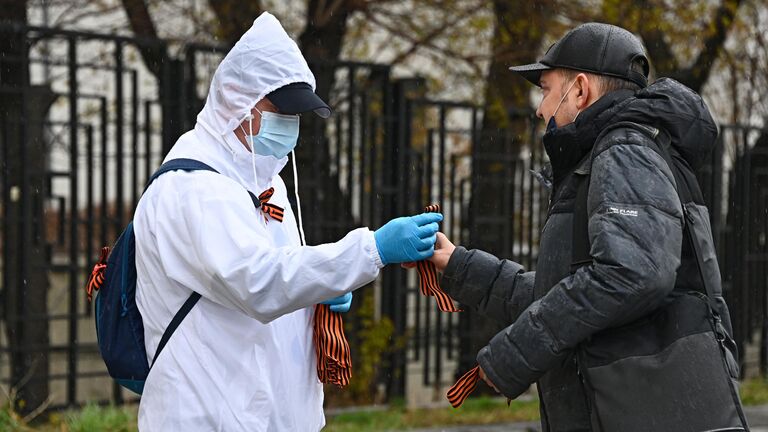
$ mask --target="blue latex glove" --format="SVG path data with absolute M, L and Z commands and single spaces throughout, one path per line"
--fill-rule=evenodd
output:
M 419 261 L 429 258 L 433 255 L 436 235 L 439 229 L 438 223 L 444 219 L 441 213 L 423 213 L 418 215 L 393 219 L 374 232 L 377 247 L 381 260 L 385 264 Z
M 320 302 L 323 304 L 330 305 L 330 310 L 333 312 L 337 312 L 341 313 L 348 312 L 351 306 L 353 295 L 351 292 L 347 293 L 347 294 L 330 299 L 326 301 Z

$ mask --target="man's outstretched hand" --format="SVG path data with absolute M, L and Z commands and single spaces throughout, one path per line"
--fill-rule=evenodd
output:
M 457 247 L 441 232 L 438 232 L 434 253 L 428 260 L 433 263 L 438 271 L 442 273 L 446 267 L 452 254 Z

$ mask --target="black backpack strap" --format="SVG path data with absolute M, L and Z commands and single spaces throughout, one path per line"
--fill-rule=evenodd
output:
M 573 275 L 580 267 L 592 263 L 592 258 L 590 252 L 590 243 L 588 229 L 588 215 L 587 202 L 590 179 L 589 174 L 581 177 L 578 185 L 573 208 L 572 249 L 572 261 L 570 270 Z
M 257 209 L 261 206 L 261 202 L 260 201 L 256 195 L 250 191 L 247 191 L 256 209 Z
M 168 161 L 162 164 L 155 173 L 151 176 L 146 185 L 145 189 L 149 187 L 158 177 L 168 172 L 177 170 L 190 171 L 208 171 L 216 173 L 220 173 L 217 170 L 202 162 L 194 159 L 184 158 L 176 158 Z M 258 209 L 261 205 L 260 201 L 256 195 L 247 189 L 247 191 L 255 207 Z
M 168 172 L 177 170 L 190 171 L 208 171 L 218 173 L 218 171 L 206 164 L 197 160 L 185 158 L 176 158 L 168 161 L 162 164 L 158 169 L 150 178 L 146 185 L 145 189 L 149 187 L 158 177 Z M 201 297 L 199 293 L 193 292 L 175 315 L 163 334 L 156 350 L 151 367 L 153 366 L 160 353 L 172 335 L 184 319 Z M 250 191 L 247 191 L 255 207 L 258 209 L 261 205 L 257 196 Z
M 163 334 L 159 343 L 153 359 L 152 365 L 150 365 L 150 370 L 154 363 L 172 335 L 186 316 L 201 297 L 200 293 L 193 292 L 175 315 Z
M 177 170 L 192 171 L 199 171 L 197 170 L 208 171 L 218 173 L 218 171 L 203 162 L 197 160 L 185 158 L 176 158 L 168 161 L 162 164 L 153 174 L 148 181 L 145 189 L 149 187 L 158 177 L 168 172 Z

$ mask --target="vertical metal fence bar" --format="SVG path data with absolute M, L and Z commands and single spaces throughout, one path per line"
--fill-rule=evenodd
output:
M 108 245 L 109 226 L 111 225 L 108 218 L 108 198 L 109 186 L 108 165 L 109 161 L 108 156 L 108 130 L 109 120 L 107 110 L 107 101 L 106 97 L 100 97 L 100 112 L 99 116 L 100 120 L 101 160 L 100 178 L 101 182 L 100 223 L 100 245 L 104 246 Z
M 138 73 L 135 69 L 130 71 L 131 83 L 131 145 L 132 149 L 131 162 L 131 195 L 132 209 L 135 209 L 139 198 L 139 182 L 138 175 L 139 153 L 139 128 L 138 124 L 139 118 L 139 101 L 138 78 Z
M 336 116 L 336 136 L 334 160 L 336 171 L 335 181 L 338 182 L 340 189 L 342 178 L 342 155 L 345 147 L 344 140 L 345 135 L 343 132 L 343 116 Z M 323 236 L 328 236 L 330 232 L 336 234 L 336 228 L 335 224 L 341 221 L 334 221 L 331 214 L 327 214 L 322 217 L 323 222 L 326 226 L 326 232 Z M 336 214 L 341 215 L 345 214 L 345 201 L 343 196 L 339 196 L 335 201 L 337 209 Z M 325 184 L 325 190 L 333 190 L 335 185 L 333 184 L 334 176 L 329 176 L 323 180 L 322 184 Z M 345 116 L 348 123 L 351 120 L 349 112 Z
M 7 320 L 5 312 L 5 307 L 8 291 L 13 288 L 9 286 L 9 271 L 11 260 L 9 251 L 13 245 L 9 245 L 10 226 L 10 202 L 11 198 L 10 179 L 10 165 L 9 156 L 10 150 L 8 121 L 6 113 L 0 113 L 0 184 L 2 187 L 2 197 L 0 201 L 2 208 L 2 224 L 0 224 L 0 234 L 2 234 L 2 241 L 0 245 L 2 249 L 2 285 L 0 288 L 0 300 L 4 304 L 0 309 L 0 319 Z M 11 324 L 6 321 L 6 326 Z M 1 380 L 6 377 L 0 377 Z
M 94 216 L 94 132 L 92 124 L 86 125 L 86 176 L 87 188 L 86 213 L 86 234 L 85 255 L 86 271 L 88 270 L 88 266 L 95 258 L 93 253 L 94 235 L 94 227 L 95 223 Z M 91 317 L 91 308 L 87 299 L 85 297 L 84 304 L 85 316 Z
M 370 212 L 369 202 L 365 193 L 371 195 L 372 191 L 367 187 L 368 181 L 371 177 L 368 161 L 370 156 L 368 150 L 370 140 L 369 135 L 370 131 L 369 124 L 370 119 L 369 114 L 369 109 L 368 92 L 362 91 L 360 95 L 360 137 L 358 147 L 360 158 L 358 173 L 358 199 L 360 208 L 359 219 L 359 225 L 366 226 L 371 226 L 367 223 Z
M 70 185 L 69 195 L 70 207 L 69 253 L 69 319 L 67 385 L 67 405 L 72 406 L 76 405 L 77 364 L 78 326 L 77 314 L 78 310 L 77 306 L 79 271 L 79 253 L 78 249 L 79 237 L 79 214 L 78 179 L 78 91 L 77 68 L 77 49 L 75 37 L 68 38 L 69 120 L 70 171 L 69 175 Z
M 114 58 L 115 64 L 115 147 L 116 181 L 116 214 L 114 220 L 115 232 L 119 233 L 123 227 L 124 207 L 124 168 L 123 164 L 124 154 L 124 101 L 123 94 L 124 92 L 123 79 L 124 68 L 123 63 L 123 50 L 124 46 L 121 41 L 116 41 L 115 46 Z
M 432 317 L 432 313 L 433 305 L 430 299 L 422 299 L 420 291 L 414 293 L 419 308 L 423 308 L 424 315 L 423 326 L 416 328 L 416 340 L 423 338 L 422 346 L 424 350 L 423 363 L 423 383 L 425 386 L 430 385 L 434 381 L 430 379 L 434 371 L 431 366 L 432 362 L 431 356 L 437 350 L 432 348 L 432 335 L 438 331 L 433 331 L 434 323 Z M 426 133 L 427 139 L 425 153 L 423 158 L 424 162 L 424 169 L 417 172 L 422 180 L 416 183 L 420 191 L 426 192 L 426 199 L 430 204 L 432 198 L 431 193 L 432 191 L 431 184 L 433 176 L 434 134 L 434 129 L 427 129 Z M 421 192 L 417 196 L 421 197 Z
M 115 73 L 115 129 L 115 153 L 114 158 L 115 162 L 116 188 L 115 201 L 116 213 L 113 219 L 113 224 L 115 236 L 121 231 L 123 223 L 124 209 L 124 175 L 123 158 L 124 150 L 123 145 L 124 141 L 123 132 L 124 107 L 123 104 L 123 43 L 116 40 L 114 49 Z M 122 391 L 119 385 L 115 382 L 113 385 L 113 397 L 118 404 L 122 402 Z M 108 207 L 108 202 L 103 204 Z
M 151 130 L 151 112 L 152 106 L 150 100 L 146 100 L 144 103 L 145 120 L 144 125 L 144 144 L 145 148 L 144 155 L 145 158 L 144 163 L 144 170 L 143 183 L 147 182 L 152 172 L 153 167 L 152 160 L 152 148 L 151 143 L 152 137 Z
M 354 204 L 354 191 L 355 187 L 354 176 L 354 160 L 355 138 L 355 116 L 357 107 L 355 102 L 356 96 L 356 88 L 355 83 L 356 67 L 350 66 L 348 73 L 348 99 L 349 103 L 348 108 L 348 115 L 346 157 L 347 173 L 346 171 L 347 194 L 348 200 L 339 200 L 342 202 L 347 202 L 350 207 L 349 213 L 354 214 L 352 207 Z M 354 221 L 342 221 L 350 225 Z
M 445 203 L 445 169 L 446 165 L 445 161 L 446 147 L 447 143 L 446 120 L 447 115 L 445 105 L 441 104 L 439 107 L 439 132 L 437 169 L 439 169 L 438 178 L 438 194 L 437 201 L 443 210 Z M 435 356 L 436 354 L 435 372 L 435 382 L 438 386 L 442 381 L 443 355 L 443 341 L 450 338 L 447 327 L 444 327 L 443 320 L 444 313 L 436 312 L 436 328 L 435 337 L 436 349 Z M 430 176 L 430 184 L 432 181 L 432 176 Z

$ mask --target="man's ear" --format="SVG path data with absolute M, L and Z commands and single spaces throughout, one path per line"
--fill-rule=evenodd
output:
M 578 110 L 582 110 L 586 108 L 589 104 L 591 94 L 590 81 L 588 76 L 584 73 L 579 73 L 575 79 L 576 82 L 574 86 L 576 91 L 576 106 Z

